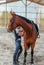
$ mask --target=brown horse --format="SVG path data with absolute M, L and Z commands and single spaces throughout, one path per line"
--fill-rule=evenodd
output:
M 27 48 L 31 47 L 31 64 L 33 64 L 33 57 L 34 51 L 35 43 L 39 34 L 38 27 L 37 26 L 33 21 L 29 20 L 26 18 L 18 15 L 13 12 L 13 14 L 11 11 L 11 18 L 9 23 L 7 29 L 8 32 L 12 32 L 15 28 L 16 30 L 16 27 L 21 26 L 24 30 L 24 65 L 26 64 L 27 49 L 29 49 Z

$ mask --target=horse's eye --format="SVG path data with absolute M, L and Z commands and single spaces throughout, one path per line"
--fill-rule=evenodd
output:
M 13 19 L 11 19 L 10 22 L 12 25 L 14 23 Z

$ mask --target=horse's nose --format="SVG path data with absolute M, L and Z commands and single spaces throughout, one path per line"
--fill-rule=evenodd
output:
M 10 31 L 7 25 L 7 32 L 11 32 Z
M 7 32 L 11 32 L 8 28 L 7 31 Z
M 8 26 L 7 27 L 7 32 L 12 32 L 11 28 Z

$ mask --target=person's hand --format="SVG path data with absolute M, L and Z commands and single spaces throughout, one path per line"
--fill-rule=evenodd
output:
M 23 36 L 24 34 L 23 30 L 22 32 L 21 30 L 18 34 L 19 36 Z

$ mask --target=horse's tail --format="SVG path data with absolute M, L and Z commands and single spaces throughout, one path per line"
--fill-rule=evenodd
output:
M 38 38 L 40 38 L 39 29 L 38 30 Z
M 34 23 L 35 25 L 35 27 L 38 33 L 38 38 L 40 38 L 39 30 L 38 25 Z

